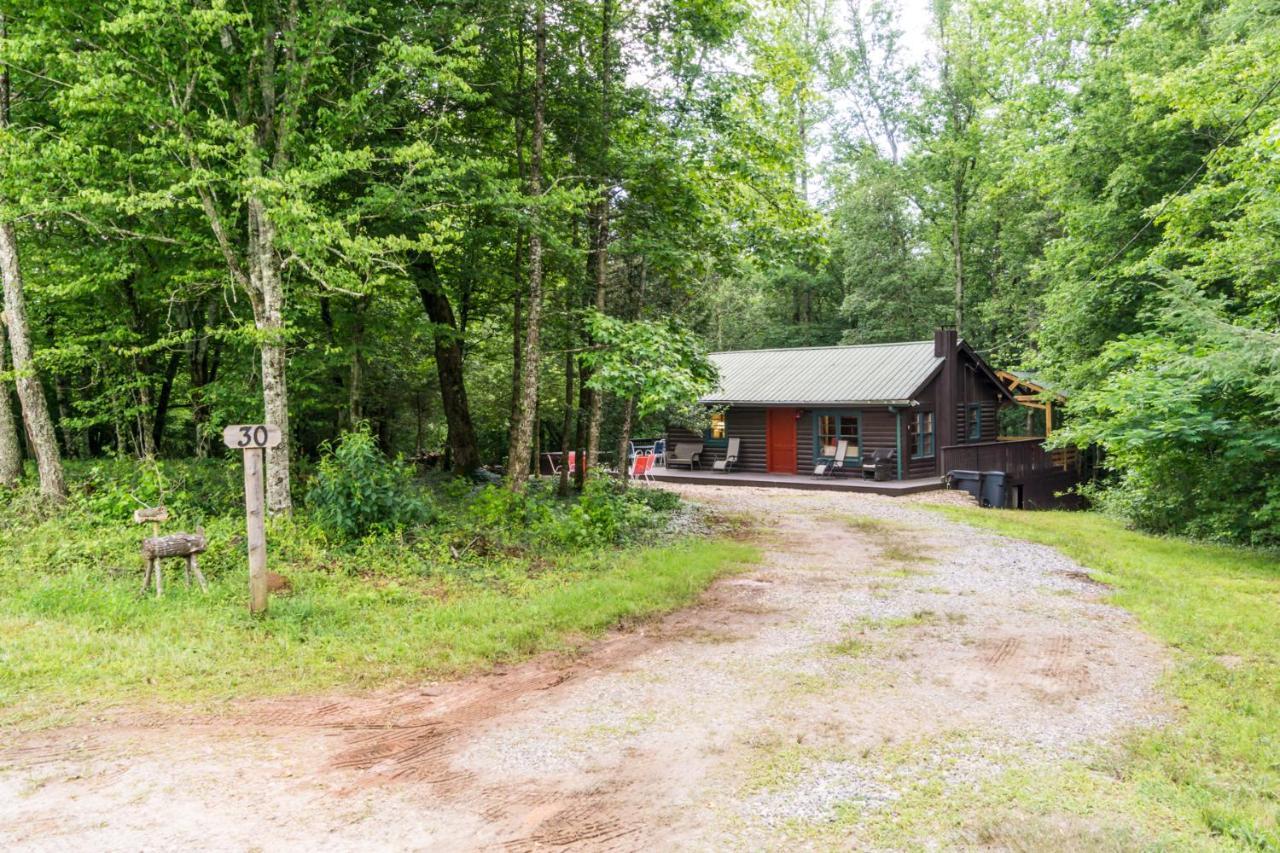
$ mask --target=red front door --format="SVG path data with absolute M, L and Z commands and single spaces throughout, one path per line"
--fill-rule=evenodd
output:
M 796 410 L 788 408 L 774 408 L 767 410 L 766 431 L 766 467 L 768 472 L 796 474 L 796 464 Z

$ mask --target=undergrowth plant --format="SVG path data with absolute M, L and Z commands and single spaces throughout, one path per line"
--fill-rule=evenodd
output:
M 401 461 L 388 459 L 378 446 L 368 427 L 363 425 L 342 435 L 336 445 L 326 444 L 307 496 L 307 505 L 318 524 L 342 539 L 355 539 L 374 533 L 386 533 L 428 521 L 434 514 L 433 507 L 423 491 L 413 483 L 413 469 Z

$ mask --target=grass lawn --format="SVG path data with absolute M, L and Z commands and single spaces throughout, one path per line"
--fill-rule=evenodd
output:
M 1280 851 L 1280 560 L 1273 554 L 1143 535 L 1094 513 L 993 511 L 956 507 L 937 508 L 951 518 L 1057 548 L 1094 572 L 1095 577 L 1113 587 L 1112 602 L 1134 613 L 1144 628 L 1171 648 L 1175 663 L 1166 685 L 1179 710 L 1178 720 L 1167 728 L 1133 737 L 1120 753 L 1086 767 L 1070 768 L 1057 778 L 1010 778 L 982 793 L 983 806 L 992 809 L 991 825 L 1025 823 L 1028 844 L 1056 846 L 1052 823 L 1041 819 L 1066 812 L 1101 822 L 1086 846 L 1187 848 L 1220 847 Z M 997 833 L 986 841 L 1001 846 L 1010 840 Z
M 139 596 L 138 527 L 89 523 L 73 514 L 18 531 L 0 531 L 0 723 L 28 727 L 68 721 L 118 702 L 214 703 L 236 697 L 376 685 L 410 678 L 454 675 L 550 649 L 569 648 L 612 626 L 688 604 L 712 579 L 756 558 L 753 546 L 719 540 L 692 540 L 654 547 L 606 548 L 540 556 L 454 553 L 428 536 L 416 542 L 386 538 L 345 549 L 330 548 L 301 522 L 279 521 L 268 534 L 271 568 L 288 576 L 293 590 L 273 598 L 266 618 L 249 617 L 241 521 L 233 516 L 206 521 L 211 547 L 202 564 L 212 587 L 208 594 L 182 587 L 180 561 L 168 561 L 165 597 Z

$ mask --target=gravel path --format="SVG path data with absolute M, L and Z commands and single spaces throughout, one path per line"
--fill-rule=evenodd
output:
M 8 849 L 314 849 L 316 845 L 367 849 L 788 849 L 834 839 L 844 846 L 860 844 L 861 818 L 891 808 L 926 782 L 941 791 L 967 789 L 1012 768 L 1046 768 L 1083 755 L 1135 727 L 1159 724 L 1164 710 L 1154 689 L 1166 656 L 1123 612 L 1100 601 L 1105 590 L 1058 552 L 949 523 L 910 500 L 867 495 L 682 485 L 679 492 L 722 511 L 752 514 L 761 521 L 762 564 L 716 584 L 698 605 L 640 629 L 612 635 L 580 659 L 545 657 L 502 673 L 386 694 L 249 703 L 237 719 L 188 723 L 166 720 L 48 735 L 0 752 L 0 844 Z

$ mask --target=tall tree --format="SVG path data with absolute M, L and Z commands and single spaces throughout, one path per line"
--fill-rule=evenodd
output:
M 969 212 L 974 194 L 980 144 L 978 132 L 979 105 L 985 83 L 978 61 L 978 49 L 968 11 L 952 0 L 934 0 L 933 9 L 938 55 L 938 83 L 932 97 L 932 107 L 939 123 L 938 132 L 928 140 L 929 156 L 925 161 L 939 172 L 941 204 L 938 219 L 945 223 L 950 260 L 954 324 L 963 335 L 966 291 Z
M 599 104 L 600 120 L 596 156 L 596 196 L 588 210 L 590 271 L 593 284 L 593 309 L 598 312 L 605 312 L 609 262 L 611 182 L 610 177 L 610 127 L 613 115 L 613 30 L 615 25 L 612 0 L 601 0 L 600 13 L 599 76 Z M 584 483 L 589 466 L 597 464 L 603 413 L 601 395 L 584 378 L 582 387 L 587 396 L 589 412 L 586 428 L 585 453 L 577 474 L 579 487 Z
M 17 390 L 27 431 L 37 462 L 41 493 L 48 499 L 58 502 L 65 500 L 67 492 L 56 435 L 41 382 L 34 363 L 32 342 L 19 249 L 17 230 L 13 222 L 4 212 L 0 212 L 0 276 L 3 280 L 4 325 L 7 329 Z M 10 120 L 12 97 L 10 70 L 7 64 L 0 71 L 0 140 L 6 141 L 12 131 Z M 0 45 L 8 46 L 8 19 L 0 12 Z M 0 197 L 0 206 L 8 200 Z
M 545 1 L 538 0 L 535 11 L 535 74 L 532 93 L 533 115 L 528 187 L 530 227 L 528 241 L 528 284 L 526 293 L 525 330 L 520 369 L 519 402 L 507 465 L 507 479 L 513 489 L 522 488 L 529 473 L 537 413 L 543 278 L 543 244 L 541 200 L 545 126 L 545 98 L 547 42 Z

